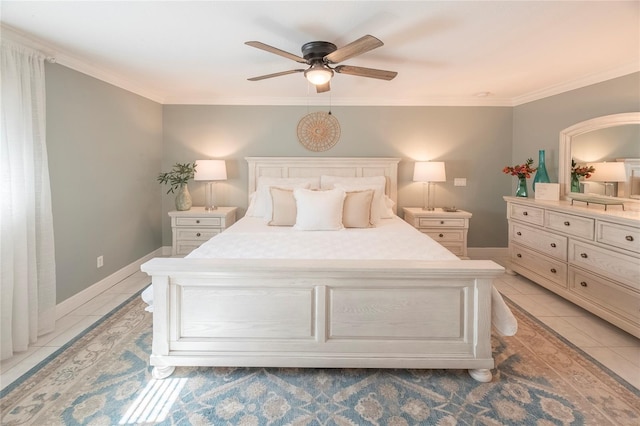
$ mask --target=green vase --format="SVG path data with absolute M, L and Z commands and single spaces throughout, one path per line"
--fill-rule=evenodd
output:
M 549 183 L 550 181 L 547 171 L 546 167 L 545 154 L 545 150 L 539 150 L 539 160 L 537 170 L 533 182 L 532 187 L 535 192 L 536 183 Z
M 573 192 L 580 193 L 581 191 L 579 177 L 576 175 L 572 175 L 571 178 L 571 192 Z
M 189 187 L 185 184 L 178 188 L 175 200 L 176 208 L 179 211 L 185 211 L 189 210 L 192 206 L 192 200 L 188 188 Z
M 526 178 L 522 177 L 518 178 L 518 182 L 515 195 L 517 197 L 528 197 L 527 182 Z

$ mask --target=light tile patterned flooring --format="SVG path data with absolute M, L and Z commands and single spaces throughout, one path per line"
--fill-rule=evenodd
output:
M 525 278 L 506 274 L 495 282 L 496 288 L 507 297 L 551 328 L 640 390 L 640 340 L 615 327 L 573 304 L 568 302 Z M 40 338 L 30 349 L 2 362 L 0 366 L 0 385 L 2 389 L 27 372 L 70 340 L 144 287 L 150 282 L 150 278 L 142 272 L 137 272 L 64 317 L 57 321 L 55 331 Z

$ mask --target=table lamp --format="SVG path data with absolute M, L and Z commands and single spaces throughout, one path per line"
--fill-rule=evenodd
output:
M 227 179 L 226 164 L 224 160 L 196 160 L 196 170 L 194 180 L 199 181 L 206 181 L 205 196 L 205 211 L 212 211 L 217 208 L 214 204 L 214 184 L 218 181 Z
M 434 211 L 435 191 L 435 182 L 442 182 L 446 181 L 445 166 L 445 162 L 433 162 L 428 161 L 424 162 L 416 162 L 414 166 L 414 172 L 413 181 L 423 182 L 423 210 Z

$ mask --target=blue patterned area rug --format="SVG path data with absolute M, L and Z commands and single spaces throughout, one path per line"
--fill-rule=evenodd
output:
M 90 330 L 1 393 L 1 425 L 118 425 L 141 424 L 180 425 L 377 425 L 634 425 L 640 424 L 640 392 L 511 304 L 519 323 L 518 335 L 510 337 L 493 336 L 493 347 L 497 366 L 491 383 L 478 383 L 461 370 L 300 369 L 286 368 L 178 368 L 171 377 L 159 381 L 152 379 L 148 360 L 151 342 L 151 315 L 139 297 L 135 297 Z

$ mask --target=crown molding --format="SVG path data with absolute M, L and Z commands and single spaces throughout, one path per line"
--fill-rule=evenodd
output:
M 5 24 L 0 24 L 0 29 L 2 37 L 14 42 L 24 45 L 40 52 L 46 56 L 49 62 L 59 64 L 97 79 L 148 99 L 162 104 L 164 99 L 161 94 L 143 87 L 125 78 L 108 72 L 87 62 L 87 61 L 69 53 L 63 49 L 31 35 L 28 35 L 16 29 Z

